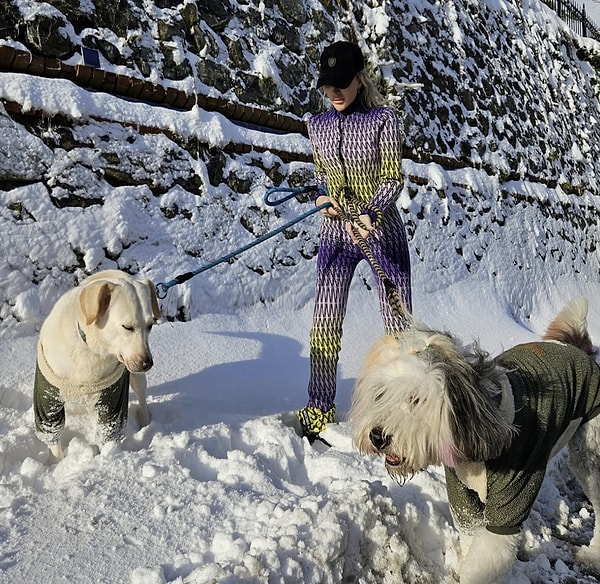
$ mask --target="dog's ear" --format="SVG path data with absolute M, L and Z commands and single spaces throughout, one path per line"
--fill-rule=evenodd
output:
M 507 419 L 500 409 L 502 394 L 501 376 L 503 371 L 489 355 L 475 344 L 466 369 L 462 370 L 455 376 L 450 372 L 448 383 L 454 415 L 453 423 L 456 435 L 460 436 L 460 448 L 469 461 L 482 461 L 497 458 L 513 439 L 515 430 L 511 420 Z
M 89 325 L 98 320 L 101 316 L 105 314 L 110 304 L 110 300 L 115 286 L 113 283 L 100 281 L 89 284 L 82 289 L 79 296 L 80 306 L 82 312 L 85 320 L 85 324 Z
M 161 318 L 162 314 L 159 305 L 158 298 L 155 285 L 149 280 L 144 280 L 143 283 L 148 287 L 150 291 L 152 310 L 154 317 L 157 319 Z
M 473 461 L 481 461 L 496 458 L 511 440 L 514 433 L 512 422 L 505 419 L 500 410 L 501 391 L 499 367 L 486 351 L 482 350 L 476 342 L 468 346 L 462 346 L 451 336 L 436 335 L 428 340 L 428 347 L 423 356 L 443 371 L 451 415 L 449 421 L 455 449 L 464 460 Z

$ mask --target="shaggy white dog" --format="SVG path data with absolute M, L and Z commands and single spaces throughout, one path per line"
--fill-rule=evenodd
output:
M 587 299 L 579 298 L 571 302 L 549 326 L 543 340 L 516 346 L 493 359 L 475 343 L 465 346 L 450 334 L 413 324 L 397 338 L 386 337 L 377 342 L 367 357 L 355 387 L 350 414 L 354 443 L 362 453 L 383 455 L 389 473 L 401 482 L 432 465 L 445 465 L 449 506 L 460 529 L 463 561 L 460 572 L 460 584 L 498 584 L 508 582 L 516 552 L 520 530 L 531 509 L 542 483 L 548 460 L 568 443 L 570 465 L 595 509 L 600 509 L 600 407 L 600 368 L 591 356 L 594 351 L 587 329 Z M 591 572 L 600 573 L 600 534 L 597 523 L 590 545 L 579 551 L 578 558 Z

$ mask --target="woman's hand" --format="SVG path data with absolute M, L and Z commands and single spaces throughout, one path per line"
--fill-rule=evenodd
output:
M 348 222 L 346 225 L 346 228 L 351 238 L 354 243 L 358 243 L 358 239 L 355 233 L 358 233 L 363 239 L 367 239 L 374 229 L 372 225 L 372 221 L 370 215 L 366 214 L 361 214 L 359 217 L 362 227 L 356 222 L 352 223 Z
M 346 229 L 348 232 L 354 243 L 358 244 L 358 239 L 355 233 L 355 230 L 364 240 L 368 237 L 374 229 L 370 215 L 366 214 L 361 214 L 358 219 L 362 223 L 359 226 L 358 222 L 350 223 L 351 222 L 346 223 Z M 324 217 L 328 217 L 332 219 L 336 218 L 340 218 L 338 201 L 332 197 L 325 195 L 321 195 L 316 198 L 315 203 L 318 207 L 319 206 L 329 202 L 331 205 L 320 210 L 320 212 Z
M 325 195 L 321 195 L 316 198 L 315 203 L 318 206 L 322 205 L 326 203 L 330 203 L 333 205 L 324 208 L 319 211 L 323 216 L 331 218 L 338 218 L 339 216 L 337 209 L 339 206 L 338 202 L 333 198 L 329 196 Z

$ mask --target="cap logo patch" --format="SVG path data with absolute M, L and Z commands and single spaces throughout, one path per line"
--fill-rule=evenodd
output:
M 327 62 L 328 66 L 331 68 L 333 68 L 336 64 L 336 58 L 334 57 L 330 57 Z

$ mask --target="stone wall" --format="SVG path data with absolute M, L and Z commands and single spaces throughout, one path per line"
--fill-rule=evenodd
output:
M 36 54 L 58 57 L 66 61 L 79 61 L 81 45 L 99 50 L 103 67 L 164 83 L 303 118 L 323 107 L 321 95 L 314 87 L 319 53 L 325 45 L 339 36 L 358 41 L 381 78 L 381 83 L 399 106 L 406 110 L 408 145 L 415 154 L 428 153 L 454 157 L 506 179 L 527 178 L 574 189 L 593 188 L 584 177 L 597 174 L 598 114 L 595 71 L 579 57 L 591 51 L 582 51 L 581 40 L 565 26 L 542 26 L 548 8 L 536 0 L 524 3 L 518 0 L 503 3 L 468 0 L 446 2 L 411 0 L 387 2 L 384 10 L 377 1 L 364 3 L 328 0 L 267 0 L 261 3 L 226 0 L 144 3 L 140 0 L 27 2 L 0 0 L 4 21 L 0 37 L 17 42 Z M 402 82 L 423 83 L 423 89 L 403 95 Z M 582 154 L 574 158 L 573 144 Z

